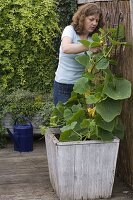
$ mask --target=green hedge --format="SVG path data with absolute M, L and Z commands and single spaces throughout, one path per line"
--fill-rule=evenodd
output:
M 59 0 L 58 3 L 57 10 L 59 17 L 59 21 L 58 23 L 61 30 L 62 33 L 62 31 L 65 27 L 66 26 L 70 24 L 71 22 L 72 17 L 77 8 L 77 1 L 75 0 Z M 55 43 L 56 43 L 55 47 L 57 54 L 58 57 L 59 48 L 60 44 L 60 40 L 61 34 L 59 34 L 56 38 Z
M 57 66 L 61 32 L 64 27 L 70 23 L 72 16 L 75 11 L 77 7 L 76 0 L 71 1 L 71 0 L 62 1 L 60 0 L 56 4 L 56 0 L 43 0 L 39 1 L 31 0 L 1 0 L 0 3 L 0 69 L 0 83 L 4 89 L 14 90 L 19 88 L 28 89 L 32 91 L 40 90 L 41 91 L 46 92 L 51 89 L 52 84 L 54 76 L 54 72 Z M 61 31 L 58 30 L 60 26 Z
M 57 9 L 57 5 L 55 0 L 43 0 L 39 1 L 31 0 L 1 0 L 0 3 L 0 67 L 0 83 L 3 88 L 21 88 L 33 90 L 41 90 L 46 91 L 51 88 L 51 79 L 53 79 L 54 69 L 55 52 L 53 48 L 53 40 L 57 35 L 59 31 L 58 22 Z
M 67 24 L 68 26 L 71 22 L 72 17 L 77 8 L 77 1 L 75 0 L 64 0 L 64 1 L 62 0 L 57 1 L 59 2 L 57 7 L 58 13 L 60 17 L 59 24 L 62 30 Z
M 27 116 L 32 120 L 32 118 L 36 113 L 42 118 L 42 124 L 46 125 L 49 124 L 49 118 L 53 104 L 52 98 L 50 93 L 48 94 L 52 87 L 54 76 L 58 61 L 58 53 L 59 49 L 61 32 L 66 25 L 70 24 L 72 16 L 77 7 L 76 0 L 59 0 L 58 3 L 54 0 L 39 0 L 41 1 L 33 0 L 1 0 L 0 3 L 0 148 L 5 144 L 5 138 L 4 136 L 5 130 L 2 124 L 3 118 L 7 112 L 11 112 L 16 119 L 21 114 Z

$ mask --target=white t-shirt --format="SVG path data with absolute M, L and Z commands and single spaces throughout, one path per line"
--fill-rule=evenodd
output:
M 55 73 L 55 80 L 60 83 L 73 84 L 81 77 L 83 72 L 84 72 L 85 67 L 78 63 L 75 59 L 75 57 L 79 55 L 83 55 L 84 53 L 84 52 L 77 54 L 67 54 L 62 52 L 61 45 L 60 47 L 59 60 L 58 67 Z M 81 43 L 77 40 L 81 40 L 79 36 L 75 31 L 72 25 L 68 25 L 70 26 L 66 26 L 62 34 L 61 40 L 64 37 L 70 37 L 72 39 L 72 43 L 76 44 Z

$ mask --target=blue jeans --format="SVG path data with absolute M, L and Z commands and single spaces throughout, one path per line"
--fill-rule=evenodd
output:
M 73 84 L 69 84 L 59 83 L 55 81 L 54 82 L 54 92 L 53 90 L 54 102 L 55 106 L 59 103 L 57 102 L 61 102 L 65 103 L 71 96 L 71 92 L 73 91 L 73 86 L 74 86 Z

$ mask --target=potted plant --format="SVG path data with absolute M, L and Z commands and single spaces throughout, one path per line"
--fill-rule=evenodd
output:
M 122 41 L 123 39 L 123 29 L 121 25 L 117 28 L 111 28 L 106 30 L 100 29 L 98 34 L 96 33 L 92 35 L 92 41 L 82 40 L 79 41 L 90 49 L 93 47 L 102 49 L 100 53 L 92 53 L 90 50 L 83 55 L 76 58 L 77 61 L 85 67 L 85 71 L 81 78 L 76 82 L 70 99 L 65 103 L 59 103 L 54 109 L 51 116 L 51 127 L 61 127 L 59 130 L 61 134 L 56 134 L 56 129 L 48 129 L 45 136 L 50 177 L 51 182 L 58 195 L 61 200 L 75 200 L 84 199 L 82 200 L 101 198 L 107 198 L 111 196 L 115 173 L 115 170 L 119 145 L 119 139 L 122 139 L 124 134 L 124 129 L 119 116 L 120 116 L 122 108 L 122 100 L 129 98 L 131 94 L 131 83 L 127 80 L 113 73 L 113 66 L 117 67 L 117 62 L 112 57 L 113 53 L 121 46 L 125 46 L 127 43 Z

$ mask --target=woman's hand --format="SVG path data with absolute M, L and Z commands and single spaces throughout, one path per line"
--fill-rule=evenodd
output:
M 90 51 L 94 53 L 100 53 L 102 51 L 101 47 L 96 47 L 98 48 L 91 48 Z

